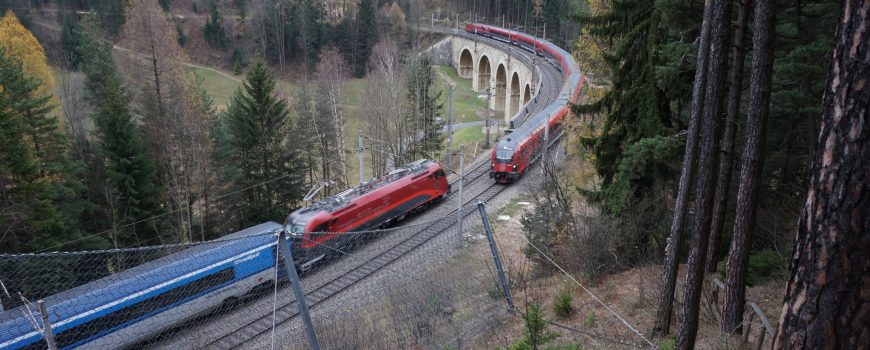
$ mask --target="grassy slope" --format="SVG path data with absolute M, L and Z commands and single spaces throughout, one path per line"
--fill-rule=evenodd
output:
M 480 120 L 484 112 L 485 105 L 485 101 L 479 97 L 472 89 L 472 81 L 469 79 L 460 78 L 456 70 L 451 66 L 436 66 L 439 70 L 456 82 L 456 88 L 454 91 L 454 115 L 458 123 Z M 448 88 L 446 82 L 438 78 L 437 82 L 438 88 L 443 91 L 441 102 L 444 104 L 444 114 L 448 114 Z

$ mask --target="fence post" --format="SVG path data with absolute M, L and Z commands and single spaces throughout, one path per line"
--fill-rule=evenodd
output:
M 746 310 L 748 320 L 747 320 L 745 326 L 744 324 L 743 335 L 742 344 L 746 344 L 748 341 L 749 335 L 751 331 L 754 314 L 755 313 L 751 311 L 753 310 L 748 310 L 747 312 Z
M 464 156 L 464 144 L 461 144 L 459 154 L 460 158 L 459 163 L 460 161 L 459 169 L 460 173 L 460 177 L 458 181 L 459 188 L 458 193 L 457 223 L 458 236 L 457 240 L 458 244 L 458 247 L 462 247 L 463 243 L 463 236 L 464 232 L 463 225 L 463 205 L 464 201 L 463 196 L 463 188 L 465 179 Z
M 43 335 L 47 344 L 48 350 L 55 350 L 57 349 L 54 336 L 52 327 L 49 318 L 45 304 L 44 300 L 41 299 L 37 301 L 38 310 L 41 316 L 42 321 L 43 325 Z
M 547 118 L 544 123 L 544 134 L 542 162 L 541 161 L 542 174 L 546 174 L 547 170 L 548 157 L 549 139 L 549 129 L 550 115 L 548 114 Z
M 292 255 L 292 249 L 290 249 L 289 242 L 284 235 L 287 233 L 282 230 L 278 235 L 278 248 L 283 256 L 285 267 L 294 292 L 297 304 L 305 329 L 306 335 L 308 339 L 311 350 L 320 350 L 320 346 L 317 337 L 316 332 L 309 314 L 308 309 L 295 266 Z
M 365 182 L 364 167 L 364 148 L 362 131 L 360 129 L 358 132 L 358 147 L 359 169 L 359 183 L 361 184 Z M 374 174 L 374 169 L 373 172 Z
M 454 91 L 454 86 L 449 83 L 448 105 L 447 130 L 448 143 L 447 148 L 447 161 L 448 165 L 452 166 L 452 136 L 453 132 L 452 128 L 453 120 L 453 113 Z
M 502 285 L 504 297 L 505 297 L 510 307 L 510 312 L 513 312 L 514 305 L 512 301 L 512 297 L 497 248 L 493 233 L 486 212 L 484 202 L 478 202 L 477 206 L 483 223 L 484 228 L 493 256 L 500 281 Z

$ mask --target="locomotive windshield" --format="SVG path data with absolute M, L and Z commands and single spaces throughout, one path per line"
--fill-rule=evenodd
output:
M 289 228 L 290 233 L 302 233 L 306 232 L 304 227 L 308 226 L 306 222 L 297 221 L 293 220 L 288 226 L 288 230 Z
M 513 154 L 513 150 L 507 150 L 501 149 L 503 150 L 496 150 L 496 159 L 500 161 L 508 161 L 512 159 Z

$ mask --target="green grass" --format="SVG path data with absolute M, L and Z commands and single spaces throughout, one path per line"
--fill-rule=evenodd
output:
M 451 66 L 437 66 L 437 68 L 451 78 L 456 83 L 456 87 L 454 91 L 454 116 L 458 123 L 480 120 L 485 112 L 486 103 L 484 99 L 479 98 L 477 93 L 472 90 L 472 83 L 471 79 L 460 78 L 456 70 Z M 441 101 L 444 106 L 444 114 L 448 114 L 448 103 L 449 95 L 447 83 L 442 79 L 438 79 L 438 88 L 443 91 Z
M 454 131 L 452 140 L 454 147 L 458 147 L 458 145 L 463 144 L 469 145 L 478 142 L 483 143 L 486 137 L 485 133 L 483 132 L 482 127 L 478 126 L 473 126 Z
M 201 78 L 203 86 L 213 98 L 216 106 L 220 109 L 224 109 L 231 98 L 234 91 L 241 86 L 241 82 L 230 79 L 212 70 L 199 68 L 187 68 Z

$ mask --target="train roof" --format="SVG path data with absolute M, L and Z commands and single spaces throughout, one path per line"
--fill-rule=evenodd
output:
M 293 213 L 302 215 L 323 210 L 333 212 L 344 207 L 355 200 L 373 191 L 384 187 L 410 175 L 415 175 L 425 171 L 433 165 L 438 163 L 428 159 L 421 159 L 397 168 L 384 175 L 366 182 L 337 194 L 330 196 L 321 201 L 318 201 L 307 207 L 299 209 Z
M 559 68 L 564 78 L 564 82 L 559 92 L 559 96 L 549 105 L 527 117 L 521 125 L 513 129 L 512 132 L 500 140 L 496 145 L 496 149 L 505 150 L 515 150 L 523 140 L 540 128 L 551 118 L 563 108 L 568 102 L 572 102 L 575 93 L 574 89 L 578 87 L 583 78 L 579 66 L 576 62 L 571 54 L 558 46 L 548 41 L 528 34 L 490 25 L 475 24 L 490 29 L 495 29 L 512 34 L 536 40 L 542 45 L 563 58 L 568 69 L 568 72 L 557 62 L 550 62 Z
M 50 296 L 44 299 L 53 323 L 93 310 L 107 303 L 128 295 L 142 291 L 169 280 L 176 278 L 276 241 L 272 233 L 282 230 L 282 225 L 274 222 L 267 222 L 234 233 L 215 241 L 206 242 L 140 265 Z M 25 305 L 0 313 L 0 328 L 5 331 L 0 333 L 0 343 L 6 336 L 20 334 L 32 331 L 32 326 L 25 316 Z

